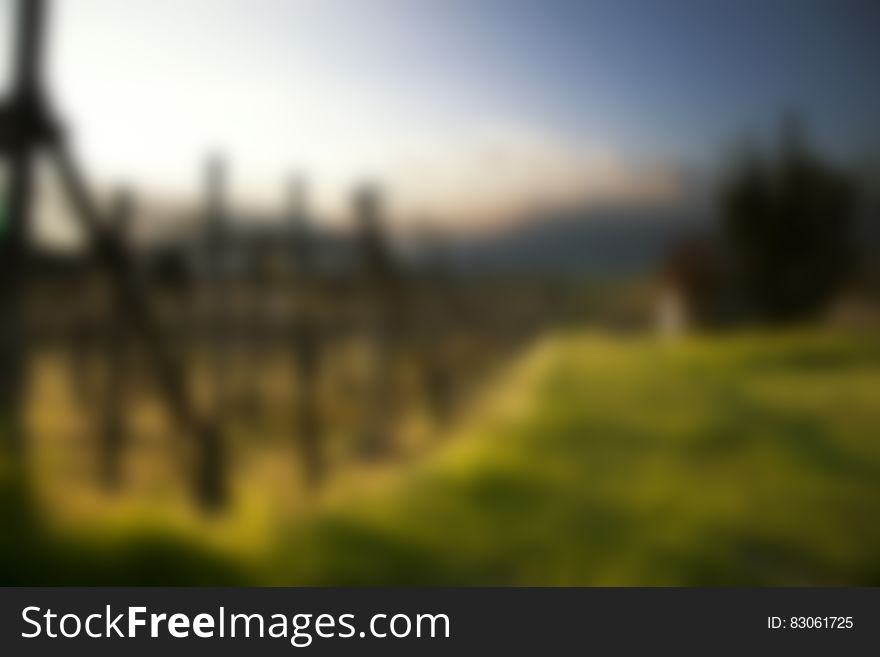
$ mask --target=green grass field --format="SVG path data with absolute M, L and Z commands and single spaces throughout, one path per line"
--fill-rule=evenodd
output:
M 547 337 L 500 374 L 485 396 L 442 441 L 413 464 L 390 466 L 303 514 L 267 525 L 236 519 L 203 521 L 230 525 L 223 530 L 252 546 L 247 550 L 201 538 L 207 531 L 198 521 L 188 531 L 159 524 L 98 541 L 85 530 L 41 528 L 7 506 L 7 522 L 16 522 L 16 531 L 3 530 L 3 583 L 162 583 L 526 585 L 880 585 L 880 336 L 829 333 L 741 334 L 667 343 L 647 338 L 611 338 L 583 331 Z M 253 534 L 271 532 L 266 541 Z

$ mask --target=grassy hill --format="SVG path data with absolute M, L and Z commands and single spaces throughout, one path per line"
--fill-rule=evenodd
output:
M 724 336 L 667 343 L 642 338 L 618 339 L 585 332 L 550 336 L 501 374 L 498 383 L 462 424 L 414 465 L 388 465 L 379 473 L 351 476 L 352 481 L 313 509 L 290 519 L 259 524 L 231 516 L 222 531 L 235 538 L 220 546 L 201 522 L 171 530 L 154 523 L 153 530 L 128 534 L 105 545 L 75 531 L 41 540 L 38 554 L 5 556 L 3 579 L 138 583 L 251 582 L 260 584 L 615 585 L 719 585 L 880 584 L 880 341 L 880 337 L 823 333 Z M 260 546 L 245 552 L 236 543 Z

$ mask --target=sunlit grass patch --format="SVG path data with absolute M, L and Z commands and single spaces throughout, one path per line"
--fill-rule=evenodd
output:
M 404 460 L 342 468 L 314 498 L 296 484 L 295 452 L 276 445 L 251 454 L 245 449 L 235 483 L 236 503 L 226 516 L 208 520 L 174 502 L 144 504 L 91 514 L 89 521 L 62 528 L 37 558 L 54 559 L 56 573 L 99 554 L 119 560 L 110 577 L 141 583 L 158 572 L 142 548 L 149 545 L 168 562 L 203 564 L 198 576 L 208 581 L 237 579 L 264 584 L 512 584 L 533 585 L 800 584 L 878 584 L 880 576 L 880 450 L 875 435 L 880 422 L 880 339 L 867 335 L 816 332 L 711 336 L 673 342 L 572 331 L 546 337 L 518 360 L 500 369 L 444 439 Z M 124 570 L 125 554 L 141 553 L 131 572 Z M 171 563 L 164 579 L 185 578 Z

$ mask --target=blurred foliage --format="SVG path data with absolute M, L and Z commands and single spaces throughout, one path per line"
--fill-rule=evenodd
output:
M 115 583 L 138 584 L 233 583 L 331 585 L 880 585 L 880 447 L 875 434 L 880 422 L 880 337 L 826 332 L 742 334 L 668 342 L 645 338 L 614 338 L 574 330 L 547 338 L 500 375 L 499 381 L 446 441 L 416 465 L 398 464 L 378 483 L 372 482 L 296 518 L 272 523 L 272 538 L 256 551 L 212 546 L 201 526 L 188 533 L 155 526 L 106 543 L 86 529 L 42 530 L 21 497 L 4 496 L 5 526 L 1 531 L 3 583 Z M 253 528 L 230 517 L 228 530 L 242 542 L 253 541 Z
M 775 161 L 752 154 L 731 174 L 722 191 L 722 212 L 726 230 L 736 255 L 738 269 L 747 299 L 762 319 L 776 322 L 807 319 L 817 316 L 839 294 L 853 268 L 854 257 L 853 240 L 856 201 L 853 181 L 845 174 L 809 151 L 797 119 L 791 117 L 784 126 L 781 152 Z

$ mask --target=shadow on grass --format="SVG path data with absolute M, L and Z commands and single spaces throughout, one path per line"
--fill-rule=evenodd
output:
M 132 535 L 123 543 L 104 546 L 60 539 L 40 525 L 37 513 L 24 485 L 8 481 L 0 485 L 0 584 L 8 586 L 74 586 L 129 585 L 134 586 L 167 585 L 244 585 L 250 578 L 240 566 L 195 545 L 172 537 L 146 533 Z

